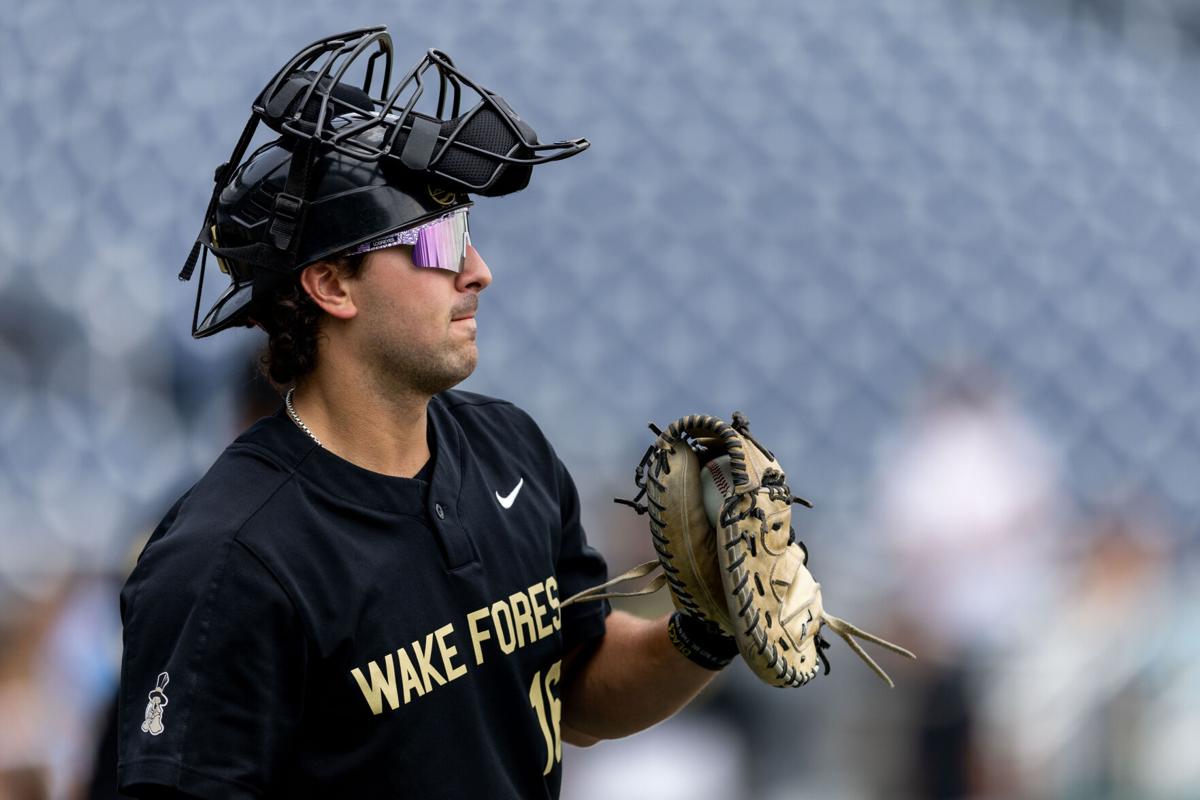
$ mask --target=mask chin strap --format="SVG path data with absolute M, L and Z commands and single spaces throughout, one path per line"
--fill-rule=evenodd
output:
M 309 175 L 315 154 L 315 143 L 308 139 L 298 141 L 293 154 L 284 191 L 276 197 L 269 230 L 270 244 L 258 243 L 241 247 L 221 247 L 213 242 L 212 231 L 215 211 L 221 193 L 246 151 L 258 125 L 259 117 L 254 114 L 248 121 L 228 161 L 217 167 L 214 176 L 215 187 L 206 211 L 203 225 L 178 276 L 181 281 L 190 281 L 199 260 L 200 271 L 192 322 L 192 336 L 197 334 L 208 250 L 212 250 L 222 257 L 245 262 L 254 267 L 253 299 L 258 300 L 276 290 L 289 271 L 287 265 L 293 263 L 304 218 Z
M 214 171 L 215 186 L 205 214 L 203 226 L 178 276 L 181 281 L 190 281 L 199 259 L 200 269 L 192 326 L 193 337 L 198 332 L 206 263 L 208 251 L 212 250 L 222 257 L 250 264 L 254 268 L 253 301 L 258 301 L 274 293 L 290 272 L 289 265 L 294 263 L 307 205 L 306 200 L 312 166 L 315 161 L 319 143 L 310 137 L 298 137 L 294 146 L 284 190 L 276 196 L 268 231 L 269 243 L 257 243 L 240 247 L 222 247 L 214 243 L 212 231 L 215 211 L 221 193 L 246 152 L 257 128 L 260 118 L 256 112 L 248 121 L 229 159 Z M 298 91 L 292 91 L 287 99 L 289 103 L 296 99 Z M 315 109 L 305 117 L 317 117 Z
M 258 125 L 258 116 L 251 115 L 228 161 L 218 166 L 214 173 L 215 186 L 207 207 L 201 229 L 185 262 L 177 277 L 182 281 L 190 281 L 202 248 L 211 244 L 211 225 L 220 194 L 233 170 L 239 165 Z
M 197 247 L 201 251 L 199 258 L 200 270 L 193 314 L 192 325 L 192 336 L 195 337 L 199 329 L 199 314 L 202 297 L 205 270 L 207 258 L 207 248 L 203 247 L 199 241 L 197 241 L 188 260 L 179 276 L 180 280 L 190 280 L 191 274 L 195 267 L 195 260 L 197 256 Z

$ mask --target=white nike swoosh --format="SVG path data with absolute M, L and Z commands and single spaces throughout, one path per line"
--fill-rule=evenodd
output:
M 523 485 L 523 476 L 512 491 L 507 496 L 501 496 L 498 491 L 495 494 L 497 500 L 503 508 L 508 509 L 512 506 Z

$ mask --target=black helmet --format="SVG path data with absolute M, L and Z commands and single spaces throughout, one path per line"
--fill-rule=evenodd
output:
M 584 138 L 540 145 L 532 128 L 499 97 L 459 72 L 446 55 L 432 49 L 390 93 L 391 39 L 382 26 L 329 37 L 308 46 L 290 60 L 261 93 L 230 160 L 216 169 L 216 185 L 201 231 L 179 278 L 189 280 L 199 256 L 211 250 L 233 282 L 200 321 L 199 309 L 203 280 L 203 260 L 192 330 L 197 339 L 232 326 L 251 324 L 254 308 L 307 265 L 393 232 L 404 230 L 471 203 L 467 192 L 495 197 L 525 188 L 534 165 L 575 155 L 589 145 Z M 414 111 L 431 67 L 440 79 L 436 117 Z M 240 163 L 260 119 L 282 135 Z M 362 88 L 342 81 L 353 62 L 367 53 Z M 463 86 L 481 98 L 470 110 L 459 112 Z M 379 76 L 382 90 L 373 96 L 374 78 Z
M 193 335 L 200 338 L 237 324 L 250 324 L 252 301 L 270 297 L 282 281 L 309 264 L 339 254 L 388 233 L 414 227 L 453 210 L 472 205 L 468 195 L 410 176 L 400 176 L 383 161 L 362 161 L 332 150 L 318 157 L 311 167 L 306 224 L 298 229 L 292 270 L 285 272 L 273 271 L 236 258 L 216 257 L 221 270 L 230 275 L 232 282 L 196 327 Z M 220 193 L 209 233 L 210 248 L 218 253 L 235 252 L 268 241 L 276 198 L 284 191 L 293 156 L 285 140 L 276 140 L 257 151 L 235 171 Z M 339 117 L 334 124 L 350 121 Z

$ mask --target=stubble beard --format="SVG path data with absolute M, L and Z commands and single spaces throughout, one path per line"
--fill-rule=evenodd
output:
M 472 339 L 468 344 L 453 347 L 447 342 L 438 351 L 416 350 L 408 343 L 376 342 L 369 355 L 381 389 L 390 397 L 398 393 L 420 395 L 429 397 L 452 388 L 463 381 L 473 373 L 478 361 L 478 350 Z

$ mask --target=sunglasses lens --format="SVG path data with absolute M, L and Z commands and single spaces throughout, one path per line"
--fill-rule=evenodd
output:
M 413 262 L 417 267 L 437 268 L 460 272 L 464 269 L 466 249 L 470 242 L 466 208 L 452 213 L 420 229 L 413 251 Z
M 470 242 L 468 223 L 468 210 L 464 206 L 438 219 L 417 227 L 390 234 L 363 244 L 344 253 L 348 255 L 356 255 L 399 245 L 413 246 L 413 262 L 417 267 L 438 268 L 462 273 L 465 265 L 466 250 Z

